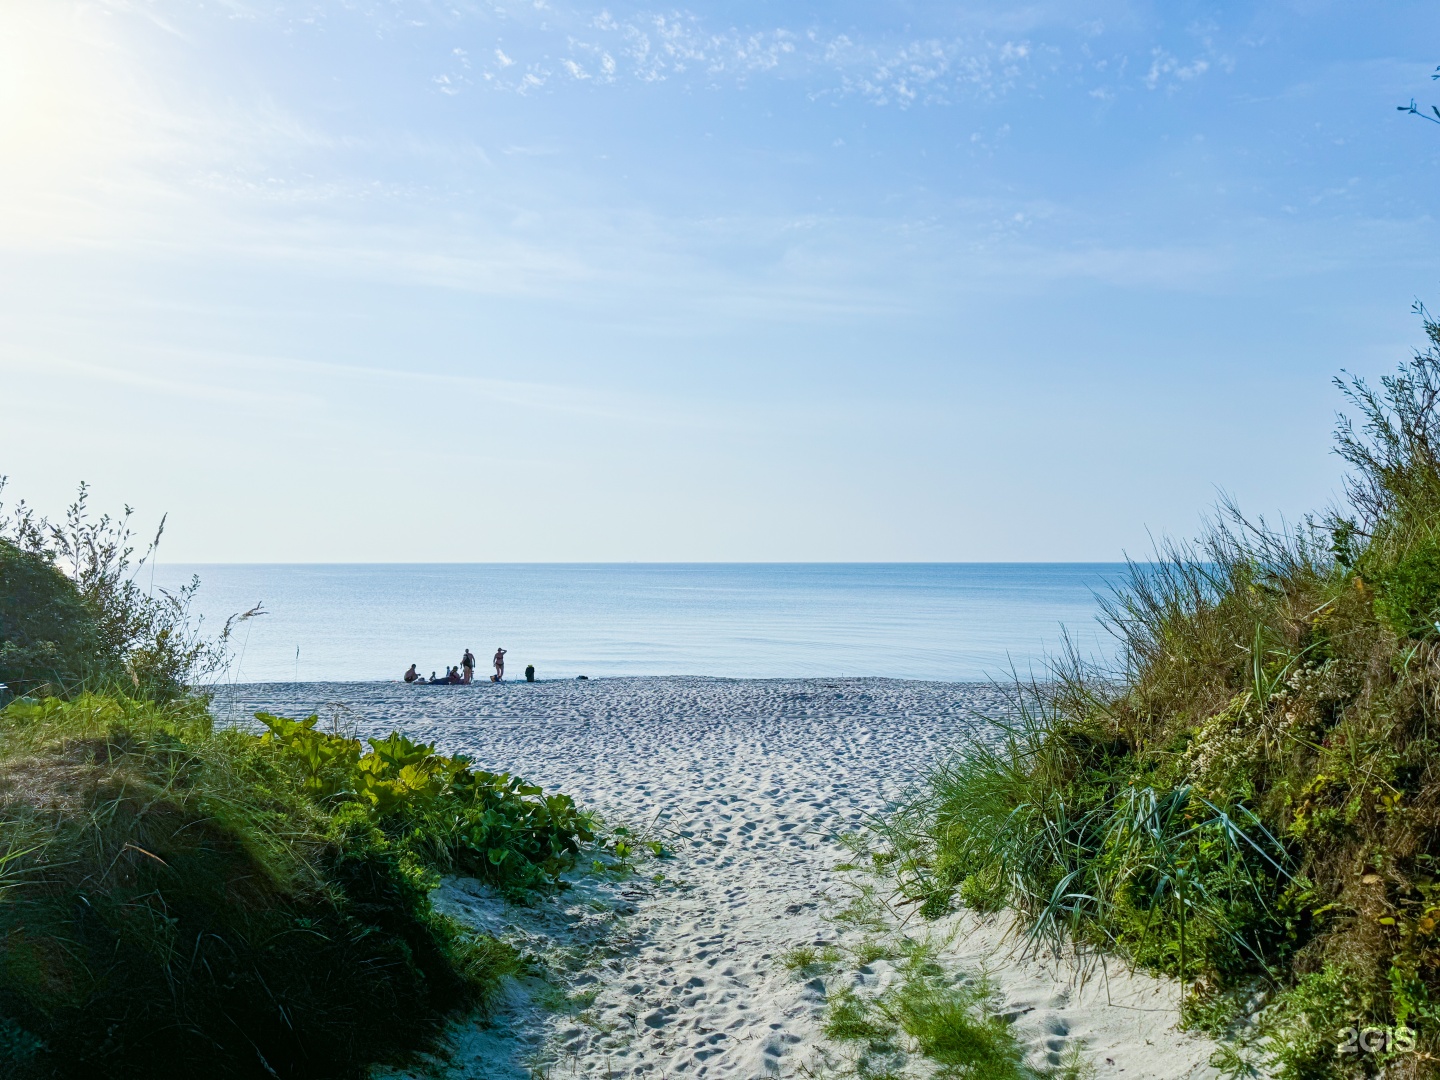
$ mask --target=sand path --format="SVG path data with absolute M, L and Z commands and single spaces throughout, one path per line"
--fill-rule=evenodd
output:
M 641 678 L 452 688 L 421 688 L 392 684 L 309 684 L 242 687 L 216 711 L 265 709 L 295 716 L 340 705 L 366 735 L 394 728 L 574 797 L 610 819 L 662 830 L 675 857 L 644 863 L 624 882 L 579 875 L 577 888 L 536 909 L 514 909 L 471 882 L 448 881 L 436 900 L 443 909 L 568 964 L 571 1001 L 542 1008 L 533 994 L 517 994 L 494 1026 L 457 1030 L 449 1072 L 456 1076 L 760 1077 L 827 1073 L 843 1063 L 819 1032 L 831 980 L 797 977 L 783 967 L 783 954 L 799 945 L 842 942 L 849 933 L 832 919 L 852 888 L 833 868 L 846 856 L 835 837 L 852 832 L 899 797 L 935 761 L 1004 709 L 1002 697 L 989 686 L 876 680 L 727 680 L 688 678 Z M 1172 1032 L 1167 988 L 1144 978 L 1076 992 L 1063 969 L 1003 959 L 998 925 L 972 926 L 946 951 L 960 963 L 988 966 L 1038 1052 L 1054 1061 L 1070 1039 L 1081 1039 L 1104 1075 L 1165 1078 L 1204 1075 L 1208 1045 Z M 832 975 L 862 986 L 889 977 L 883 961 Z

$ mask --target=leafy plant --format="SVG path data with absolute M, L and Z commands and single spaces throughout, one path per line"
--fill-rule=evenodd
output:
M 1440 558 L 1440 542 L 1427 538 L 1408 552 L 1393 565 L 1383 570 L 1376 584 L 1375 612 L 1399 637 L 1434 638 L 1440 631 Z
M 46 683 L 58 686 L 79 684 L 89 678 L 108 675 L 98 622 L 63 573 L 43 556 L 22 551 L 7 541 L 0 539 L 0 680 L 21 694 Z
M 571 864 L 582 843 L 594 840 L 591 820 L 566 795 L 546 795 L 542 789 L 513 776 L 472 769 L 466 757 L 437 755 L 434 745 L 414 742 L 398 732 L 368 742 L 368 752 L 359 740 L 317 730 L 318 715 L 295 721 L 262 712 L 256 716 L 268 729 L 261 741 L 276 747 L 302 778 L 303 791 L 319 804 L 332 810 L 345 805 L 373 823 L 418 862 L 440 871 L 467 874 L 508 888 L 554 887 L 561 871 Z

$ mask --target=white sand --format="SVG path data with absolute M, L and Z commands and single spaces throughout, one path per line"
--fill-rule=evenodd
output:
M 827 1043 L 821 1031 L 827 994 L 849 985 L 873 993 L 892 975 L 888 962 L 843 965 L 810 981 L 786 971 L 781 956 L 797 945 L 857 942 L 862 934 L 832 919 L 853 892 L 850 876 L 834 872 L 847 855 L 834 836 L 855 831 L 918 780 L 926 767 L 979 730 L 977 714 L 999 715 L 1004 700 L 988 686 L 871 680 L 725 680 L 690 678 L 637 678 L 449 688 L 374 683 L 237 687 L 236 713 L 259 708 L 297 716 L 341 702 L 366 735 L 394 728 L 572 796 L 610 818 L 664 830 L 676 857 L 639 864 L 639 873 L 622 882 L 579 873 L 575 889 L 529 909 L 507 905 L 472 881 L 447 881 L 435 898 L 441 909 L 520 943 L 562 974 L 573 1003 L 541 1007 L 534 982 L 517 990 L 489 1027 L 458 1025 L 446 1073 L 458 1077 L 750 1077 L 833 1074 L 845 1070 L 847 1049 Z M 1174 1030 L 1175 987 L 1116 967 L 1078 986 L 1072 966 L 1018 959 L 1000 920 L 961 915 L 904 930 L 946 939 L 942 961 L 958 971 L 987 969 L 1037 1064 L 1057 1061 L 1077 1040 L 1102 1077 L 1174 1078 L 1214 1076 L 1205 1063 L 1214 1045 Z

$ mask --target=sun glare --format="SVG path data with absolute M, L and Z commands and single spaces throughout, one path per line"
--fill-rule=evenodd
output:
M 147 115 L 124 47 L 104 11 L 95 7 L 31 2 L 0 6 L 0 141 L 5 148 L 0 173 L 0 233 L 6 240 L 53 244 L 56 240 L 114 227 L 115 221 L 100 205 L 107 190 L 113 194 L 146 143 L 143 130 Z

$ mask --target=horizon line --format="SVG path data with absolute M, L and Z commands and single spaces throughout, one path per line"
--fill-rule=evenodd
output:
M 1146 564 L 1155 560 L 1065 560 L 1061 559 L 1009 560 L 617 560 L 570 560 L 526 561 L 504 560 L 370 561 L 352 560 L 324 561 L 312 560 L 255 562 L 167 560 L 151 559 L 148 565 L 207 566 L 299 567 L 305 566 L 408 567 L 456 566 L 599 567 L 777 567 L 856 566 L 881 567 L 908 566 L 1126 566 L 1132 562 Z

